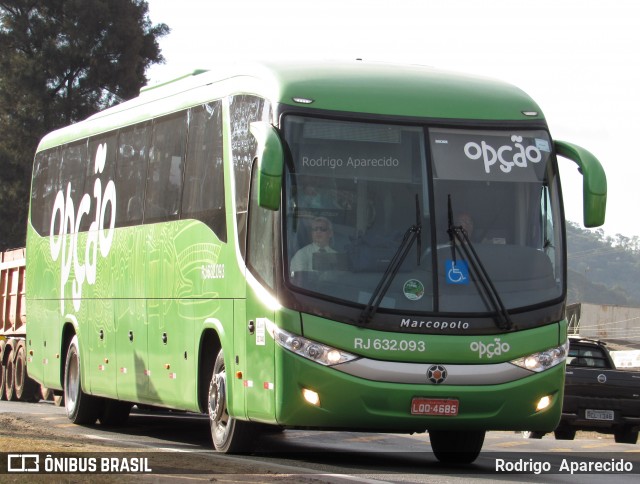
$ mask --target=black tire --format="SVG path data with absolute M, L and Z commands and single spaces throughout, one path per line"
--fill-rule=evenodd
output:
M 5 366 L 4 373 L 5 393 L 5 397 L 7 401 L 17 401 L 14 385 L 15 373 L 14 354 L 11 347 L 5 347 Z
M 40 385 L 40 390 L 41 400 L 48 401 L 52 401 L 53 399 L 53 390 L 50 389 L 42 385 Z
M 53 399 L 54 406 L 59 407 L 61 407 L 65 405 L 64 394 L 58 395 L 57 396 L 54 392 Z
M 432 449 L 435 455 L 440 462 L 450 464 L 469 464 L 475 461 L 479 454 L 482 448 L 486 431 L 452 431 L 430 430 L 429 433 Z
M 0 401 L 6 400 L 5 391 L 5 373 L 4 356 L 4 352 L 6 343 L 4 340 L 0 340 Z
M 127 421 L 129 417 L 132 405 L 132 403 L 109 399 L 105 399 L 101 415 L 98 418 L 101 424 L 106 426 L 115 427 L 124 425 Z
M 82 425 L 87 424 L 94 424 L 102 411 L 103 401 L 84 392 L 82 388 L 81 377 L 81 363 L 78 339 L 75 334 L 69 345 L 66 358 L 64 378 L 64 396 L 65 406 L 68 418 L 74 423 Z
M 222 350 L 220 350 L 215 361 L 209 389 L 208 404 L 208 411 L 210 422 L 212 439 L 214 447 L 217 451 L 225 453 L 243 453 L 250 452 L 257 436 L 256 427 L 252 426 L 250 422 L 240 421 L 230 416 L 227 409 L 226 392 L 226 375 L 224 359 Z
M 614 432 L 614 438 L 616 443 L 636 444 L 638 439 L 638 430 L 634 430 L 631 428 L 625 428 Z
M 526 439 L 542 439 L 545 434 L 545 432 L 533 431 L 523 431 L 522 433 L 522 437 Z
M 29 377 L 27 372 L 26 349 L 24 341 L 20 341 L 16 348 L 14 360 L 14 387 L 16 399 L 25 402 L 37 402 L 40 398 L 40 387 L 34 380 Z
M 571 428 L 558 428 L 554 431 L 554 435 L 557 440 L 574 440 L 576 434 L 576 430 Z

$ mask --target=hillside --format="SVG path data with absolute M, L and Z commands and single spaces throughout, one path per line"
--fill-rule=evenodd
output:
M 568 274 L 568 303 L 579 302 L 640 307 L 640 238 L 636 236 L 631 238 L 618 234 L 614 237 L 606 236 L 602 230 L 587 230 L 572 222 L 567 222 Z

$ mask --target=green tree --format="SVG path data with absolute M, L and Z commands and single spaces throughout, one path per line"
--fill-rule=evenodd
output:
M 25 239 L 30 177 L 34 152 L 41 137 L 50 131 L 85 118 L 98 111 L 135 96 L 148 81 L 144 75 L 149 65 L 164 62 L 157 40 L 170 31 L 165 24 L 153 25 L 149 19 L 147 2 L 140 0 L 0 0 L 0 248 L 23 246 Z

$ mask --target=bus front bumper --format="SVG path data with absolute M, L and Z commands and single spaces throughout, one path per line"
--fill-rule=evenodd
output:
M 475 384 L 447 384 L 446 380 L 438 384 L 431 383 L 424 372 L 424 383 L 403 383 L 374 380 L 376 372 L 357 376 L 312 362 L 281 348 L 276 348 L 276 421 L 281 426 L 294 427 L 395 432 L 423 432 L 428 429 L 455 430 L 513 430 L 552 431 L 557 425 L 561 415 L 564 379 L 564 368 L 562 364 L 540 373 L 527 372 L 526 376 L 502 383 L 477 384 L 483 381 L 480 372 Z M 433 416 L 412 414 L 413 399 L 424 399 L 415 401 L 457 401 L 457 414 Z M 536 410 L 539 401 L 546 396 L 551 400 L 544 410 Z

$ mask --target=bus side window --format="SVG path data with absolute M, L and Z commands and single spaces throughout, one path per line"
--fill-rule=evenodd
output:
M 84 187 L 84 193 L 90 195 L 93 199 L 97 181 L 100 180 L 100 189 L 103 194 L 110 180 L 114 180 L 115 169 L 117 150 L 117 132 L 113 131 L 104 135 L 90 138 L 88 146 L 88 162 L 86 165 L 86 179 Z M 84 217 L 81 222 L 80 231 L 85 231 L 89 230 L 91 223 L 96 219 L 95 209 L 95 201 L 92 200 L 92 210 L 89 215 Z M 101 146 L 107 149 L 105 155 L 104 164 L 101 171 L 96 165 L 99 150 Z M 108 204 L 103 219 L 108 222 L 112 216 L 110 210 L 115 208 Z
M 36 231 L 42 236 L 49 236 L 52 229 L 55 233 L 59 233 L 61 226 L 51 227 L 54 203 L 57 193 L 60 188 L 57 177 L 59 169 L 59 151 L 57 147 L 37 154 L 34 166 L 31 208 L 31 222 Z
M 69 189 L 69 194 L 73 203 L 73 207 L 78 210 L 85 191 L 85 181 L 88 164 L 87 153 L 87 139 L 63 147 L 62 152 L 62 157 L 60 167 L 60 174 L 61 180 L 66 180 L 62 184 L 63 195 L 67 197 L 67 186 Z M 90 222 L 88 216 L 83 216 L 80 221 L 84 225 L 78 229 L 81 231 L 86 231 Z M 78 226 L 68 228 L 69 233 L 75 232 Z
M 182 177 L 186 140 L 186 122 L 187 112 L 184 111 L 176 115 L 172 115 L 154 120 L 153 136 L 147 175 L 146 192 L 144 207 L 144 224 L 177 219 L 179 214 L 179 203 L 182 193 Z
M 253 121 L 267 121 L 271 119 L 270 106 L 264 99 L 256 96 L 243 94 L 234 96 L 230 100 L 230 120 L 231 152 L 235 183 L 236 219 L 238 234 L 238 241 L 242 258 L 246 255 L 247 218 L 251 172 L 251 166 L 256 155 L 257 141 L 250 132 L 249 127 Z
M 274 238 L 275 238 L 274 227 L 274 222 L 275 212 L 259 206 L 257 199 L 257 188 L 256 183 L 257 177 L 253 176 L 252 179 L 250 195 L 251 199 L 249 210 L 248 245 L 247 256 L 249 266 L 269 287 L 273 288 L 275 283 Z M 257 163 L 254 163 L 253 174 L 254 176 Z
M 128 226 L 137 225 L 142 222 L 142 203 L 135 207 L 130 201 L 136 197 L 142 197 L 144 193 L 147 168 L 147 161 L 150 144 L 151 123 L 142 123 L 119 131 L 118 137 L 118 147 L 115 182 L 118 198 L 116 210 L 116 226 Z
M 182 211 L 181 218 L 185 219 L 190 218 L 201 221 L 211 228 L 219 239 L 223 242 L 227 242 L 226 229 L 223 154 L 223 143 L 221 109 L 221 101 L 215 101 L 198 107 L 192 108 L 189 113 L 188 141 L 185 166 L 184 181 L 184 188 L 182 198 Z

